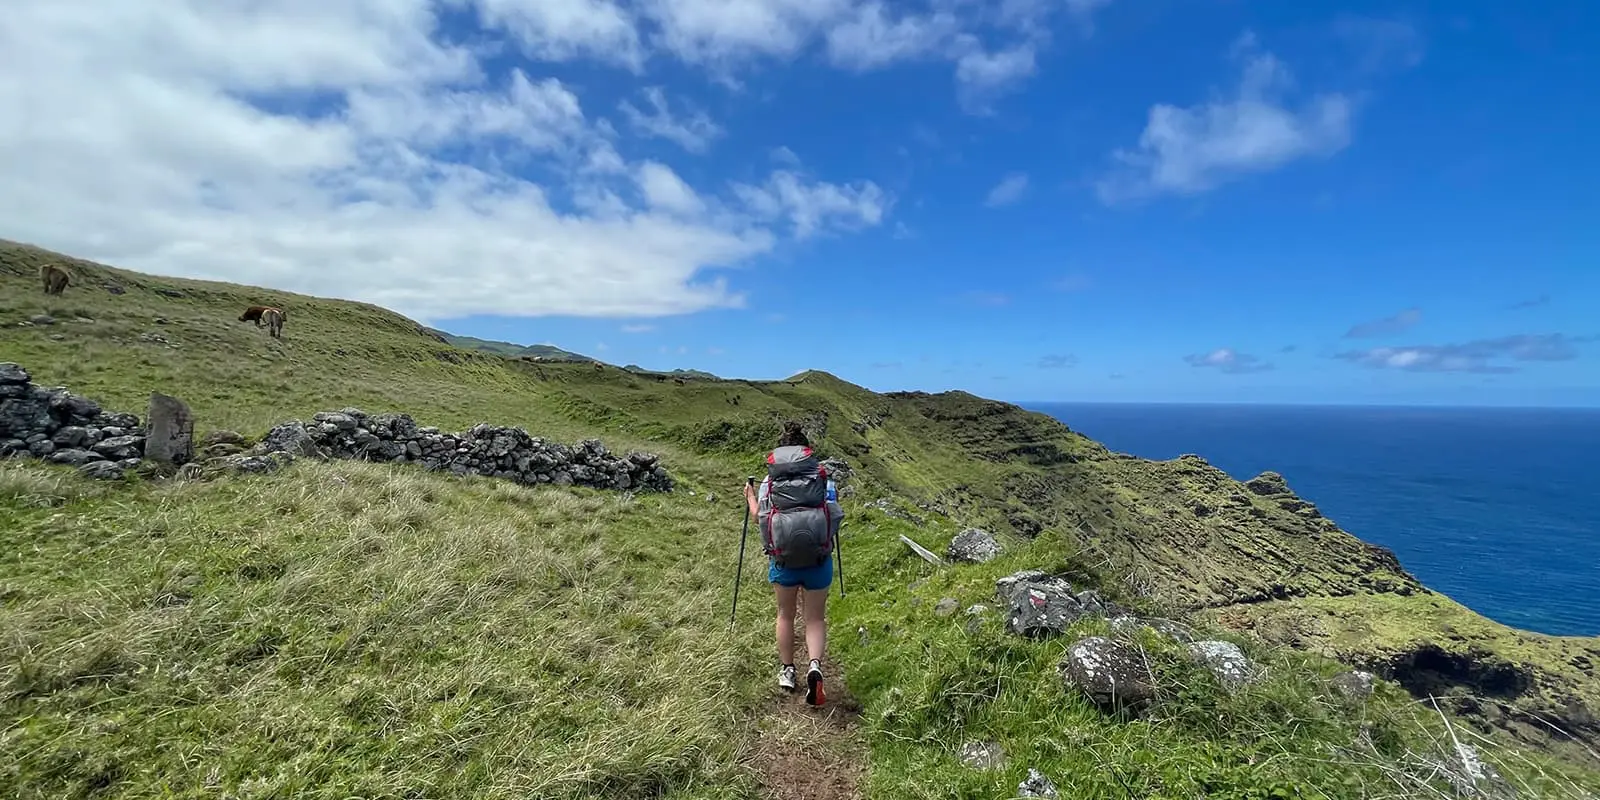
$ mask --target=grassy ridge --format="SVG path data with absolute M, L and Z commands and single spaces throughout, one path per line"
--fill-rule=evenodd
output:
M 588 436 L 661 453 L 685 492 L 638 498 L 457 480 L 401 468 L 304 464 L 268 478 L 171 485 L 91 486 L 55 467 L 8 463 L 0 475 L 0 520 L 7 538 L 0 588 L 1 706 L 0 751 L 21 753 L 0 787 L 68 797 L 102 786 L 127 797 L 172 794 L 266 796 L 305 769 L 322 795 L 754 797 L 751 747 L 767 703 L 771 601 L 753 570 L 734 635 L 724 615 L 741 512 L 735 492 L 785 417 L 805 418 L 856 471 L 845 562 L 850 596 L 835 605 L 834 646 L 863 705 L 873 797 L 995 797 L 1036 765 L 1076 797 L 1357 797 L 1419 794 L 1407 754 L 1440 751 L 1440 723 L 1394 691 L 1358 712 L 1334 708 L 1320 679 L 1334 666 L 1282 648 L 1251 647 L 1276 677 L 1241 697 L 1223 694 L 1161 642 L 1151 640 L 1171 703 L 1143 722 L 1104 718 L 1055 683 L 1054 664 L 1066 642 L 1029 643 L 929 613 L 939 597 L 991 603 L 993 577 L 1021 567 L 1057 568 L 1151 612 L 1211 609 L 1213 623 L 1256 632 L 1272 627 L 1251 615 L 1301 613 L 1338 602 L 1349 626 L 1369 630 L 1368 650 L 1398 647 L 1403 634 L 1374 617 L 1428 613 L 1403 635 L 1467 648 L 1444 633 L 1469 627 L 1522 643 L 1508 655 L 1540 672 L 1540 691 L 1511 703 L 1600 703 L 1593 680 L 1565 659 L 1591 643 L 1512 632 L 1459 607 L 1442 608 L 1384 551 L 1359 542 L 1291 496 L 1257 495 L 1198 459 L 1152 462 L 1119 456 L 1046 417 L 960 393 L 879 395 L 818 372 L 771 382 L 660 379 L 594 364 L 532 364 L 448 345 L 416 324 L 370 306 L 206 282 L 154 278 L 79 261 L 66 297 L 43 297 L 32 274 L 52 253 L 0 244 L 0 357 L 119 410 L 141 411 L 152 388 L 184 398 L 201 424 L 256 435 L 281 419 L 351 405 L 456 430 L 486 420 L 569 441 Z M 897 541 L 902 532 L 937 550 L 962 525 L 995 529 L 1010 547 L 999 563 L 932 574 Z M 1595 775 L 1504 752 L 1501 771 L 1541 796 L 1574 797 Z M 959 767 L 953 751 L 964 737 L 998 739 L 1014 757 L 1001 774 Z M 264 301 L 290 308 L 282 342 L 234 319 L 243 306 Z M 895 496 L 922 524 L 884 517 L 859 501 Z M 17 326 L 43 312 L 56 324 Z M 1377 749 L 1350 751 L 1365 735 Z

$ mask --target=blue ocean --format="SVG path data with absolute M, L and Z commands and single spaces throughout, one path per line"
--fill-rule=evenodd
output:
M 1558 635 L 1600 635 L 1600 409 L 1493 409 L 1222 405 L 1030 404 L 1026 407 L 1051 415 L 1113 450 L 1158 460 L 1194 452 L 1236 478 L 1245 479 L 1268 469 L 1283 473 L 1291 488 L 1354 535 L 1393 550 L 1409 573 L 1485 616 L 1516 627 Z

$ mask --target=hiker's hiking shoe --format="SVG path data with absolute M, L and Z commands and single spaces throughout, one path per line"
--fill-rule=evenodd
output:
M 805 701 L 808 705 L 819 706 L 823 705 L 825 701 L 825 695 L 823 687 L 823 678 L 819 663 L 813 659 L 808 670 L 807 681 L 807 688 Z
M 792 691 L 796 689 L 796 668 L 791 664 L 784 664 L 780 666 L 778 673 L 778 683 L 781 688 L 788 691 Z

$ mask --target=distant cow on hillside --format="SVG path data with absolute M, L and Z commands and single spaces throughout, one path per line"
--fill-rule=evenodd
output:
M 266 323 L 270 335 L 274 338 L 281 338 L 281 332 L 286 316 L 283 311 L 276 308 L 266 308 L 262 312 L 258 321 L 258 325 L 262 322 Z
M 261 327 L 263 313 L 269 310 L 277 311 L 281 319 L 286 320 L 286 313 L 274 306 L 249 306 L 238 319 L 240 321 L 254 321 L 257 328 Z
M 59 266 L 51 264 L 41 265 L 39 273 L 45 293 L 49 295 L 61 295 L 70 283 L 70 274 Z

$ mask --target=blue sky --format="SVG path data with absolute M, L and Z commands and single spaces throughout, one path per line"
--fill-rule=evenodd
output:
M 549 0 L 357 1 L 332 10 L 297 2 L 269 3 L 252 18 L 226 4 L 189 3 L 158 25 L 107 13 L 78 19 L 42 0 L 27 0 L 0 33 L 36 32 L 13 56 L 75 66 L 36 85 L 0 85 L 0 101 L 45 113 L 58 96 L 102 98 L 69 110 L 83 123 L 49 135 L 0 122 L 0 147 L 24 156 L 0 172 L 6 235 L 147 271 L 219 278 L 380 303 L 455 333 L 525 343 L 550 343 L 617 363 L 769 379 L 816 367 L 875 389 L 965 390 L 1007 400 L 1600 405 L 1600 203 L 1595 138 L 1600 7 L 1582 2 L 1325 3 L 1032 0 L 879 3 L 856 0 Z M 184 119 L 186 131 L 138 120 Z

